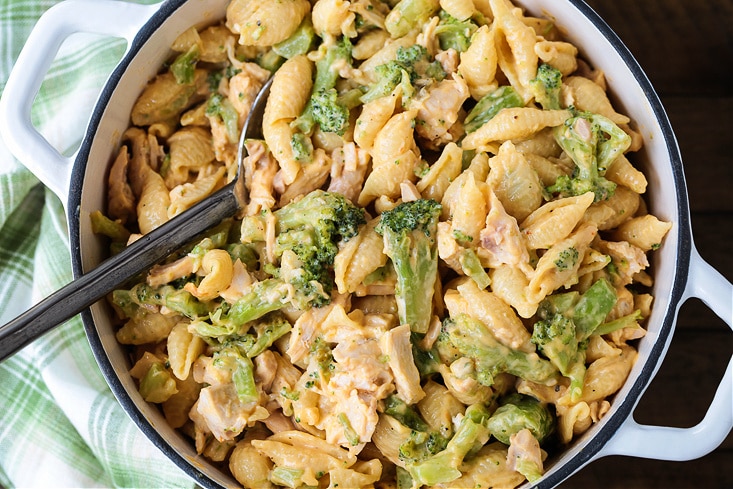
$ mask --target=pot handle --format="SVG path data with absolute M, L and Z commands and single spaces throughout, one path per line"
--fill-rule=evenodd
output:
M 10 152 L 33 173 L 65 203 L 68 196 L 72 166 L 76 155 L 65 156 L 54 147 L 31 123 L 31 105 L 63 41 L 73 34 L 79 32 L 107 35 L 126 39 L 128 51 L 140 27 L 158 10 L 160 4 L 145 5 L 116 0 L 65 0 L 56 4 L 43 13 L 31 32 L 9 76 L 0 100 L 0 132 Z
M 708 410 L 701 422 L 691 428 L 682 428 L 642 425 L 637 423 L 632 416 L 628 417 L 614 435 L 598 454 L 599 457 L 611 455 L 622 455 L 672 461 L 686 461 L 701 457 L 715 450 L 725 439 L 733 428 L 733 357 L 732 357 Z M 699 298 L 733 329 L 733 285 L 721 274 L 701 258 L 693 245 L 691 256 L 689 275 L 686 290 L 681 302 L 693 297 Z

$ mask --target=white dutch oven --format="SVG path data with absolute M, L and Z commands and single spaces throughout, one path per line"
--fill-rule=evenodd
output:
M 105 258 L 105 248 L 90 230 L 89 213 L 105 207 L 106 172 L 121 136 L 129 124 L 131 108 L 141 90 L 170 54 L 169 47 L 177 36 L 192 25 L 204 26 L 224 17 L 227 0 L 170 0 L 158 5 L 146 6 L 109 0 L 66 0 L 45 13 L 31 34 L 8 81 L 0 105 L 0 129 L 10 150 L 66 203 L 74 274 L 78 277 Z M 538 488 L 555 486 L 592 461 L 608 455 L 624 455 L 665 460 L 692 460 L 717 449 L 733 427 L 733 358 L 729 365 L 706 415 L 698 425 L 687 429 L 640 425 L 633 418 L 634 409 L 661 364 L 671 339 L 679 306 L 690 297 L 698 297 L 733 328 L 733 286 L 699 256 L 692 239 L 688 201 L 680 154 L 673 131 L 657 96 L 639 65 L 611 29 L 582 0 L 515 0 L 532 14 L 552 17 L 591 64 L 605 72 L 616 106 L 634 120 L 644 138 L 644 148 L 635 160 L 649 178 L 648 202 L 652 213 L 674 224 L 660 249 L 654 254 L 655 302 L 646 337 L 639 343 L 639 356 L 629 378 L 616 397 L 609 413 L 561 454 L 548 461 L 546 474 L 537 484 Z M 30 105 L 61 43 L 75 32 L 99 33 L 128 39 L 128 50 L 102 91 L 79 150 L 71 157 L 62 156 L 30 123 Z M 189 441 L 168 426 L 158 410 L 142 400 L 128 371 L 128 357 L 116 341 L 107 306 L 101 301 L 82 314 L 90 345 L 114 394 L 132 419 L 159 448 L 197 482 L 206 487 L 232 486 L 237 483 L 196 454 Z

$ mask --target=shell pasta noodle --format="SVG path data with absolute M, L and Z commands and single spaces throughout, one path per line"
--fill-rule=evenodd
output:
M 233 0 L 220 23 L 186 30 L 173 44 L 169 61 L 141 93 L 110 169 L 107 213 L 93 213 L 94 227 L 109 238 L 112 254 L 235 179 L 237 143 L 255 96 L 270 76 L 274 77 L 263 120 L 263 139 L 248 139 L 241 172 L 251 198 L 243 210 L 151 269 L 139 282 L 108 297 L 119 320 L 117 339 L 129 349 L 131 372 L 145 401 L 158 404 L 168 423 L 189 437 L 196 450 L 246 487 L 512 487 L 541 478 L 548 464 L 609 412 L 635 361 L 653 303 L 650 258 L 672 226 L 649 213 L 644 196 L 649 183 L 635 164 L 642 139 L 622 107 L 614 106 L 602 72 L 593 69 L 550 20 L 532 17 L 508 0 L 401 0 L 393 4 L 371 0 Z

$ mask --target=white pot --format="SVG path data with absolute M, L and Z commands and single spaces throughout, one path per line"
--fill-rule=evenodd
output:
M 0 130 L 10 150 L 66 203 L 74 273 L 77 277 L 95 267 L 105 256 L 105 247 L 91 231 L 89 213 L 105 208 L 106 171 L 129 121 L 132 104 L 171 53 L 169 48 L 179 34 L 193 25 L 202 26 L 223 18 L 228 0 L 170 0 L 152 7 L 110 0 L 65 0 L 45 13 L 31 34 L 9 78 L 0 105 Z M 538 488 L 555 486 L 592 461 L 608 455 L 626 455 L 664 460 L 691 460 L 717 449 L 733 427 L 733 360 L 729 365 L 706 415 L 698 425 L 687 429 L 639 425 L 633 420 L 633 410 L 661 364 L 671 340 L 679 307 L 690 297 L 699 297 L 733 328 L 733 286 L 699 256 L 692 240 L 688 200 L 680 154 L 670 123 L 650 82 L 625 46 L 598 15 L 580 0 L 515 0 L 532 14 L 552 17 L 570 42 L 580 47 L 583 57 L 605 73 L 615 107 L 633 119 L 644 139 L 644 148 L 634 159 L 649 180 L 648 202 L 651 213 L 674 224 L 661 247 L 654 255 L 654 308 L 647 322 L 648 334 L 639 344 L 639 357 L 628 379 L 614 399 L 610 412 L 560 455 L 548 461 L 544 477 L 537 484 Z M 128 39 L 128 50 L 102 91 L 79 151 L 71 157 L 63 157 L 30 124 L 30 105 L 62 41 L 75 32 L 103 33 Z M 138 426 L 161 450 L 203 487 L 233 486 L 237 482 L 195 453 L 191 442 L 169 427 L 157 408 L 143 401 L 129 372 L 129 360 L 122 346 L 116 341 L 108 307 L 102 300 L 82 314 L 89 341 L 99 364 L 115 396 Z

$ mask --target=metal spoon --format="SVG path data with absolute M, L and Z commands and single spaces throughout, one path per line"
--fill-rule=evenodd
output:
M 238 174 L 234 180 L 218 191 L 136 241 L 121 252 L 52 294 L 0 328 L 0 363 L 37 338 L 79 313 L 123 284 L 132 277 L 148 269 L 217 224 L 223 219 L 232 216 L 247 203 L 247 191 L 245 187 L 242 163 L 245 151 L 244 146 L 245 139 L 262 138 L 262 119 L 272 79 L 271 77 L 258 94 L 242 130 L 237 155 Z

